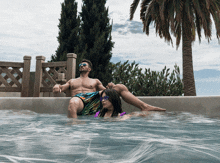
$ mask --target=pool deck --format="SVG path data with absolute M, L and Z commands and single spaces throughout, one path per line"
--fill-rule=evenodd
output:
M 214 118 L 220 117 L 220 96 L 209 96 L 205 97 L 195 96 L 160 96 L 148 97 L 138 96 L 139 99 L 151 105 L 152 105 L 164 108 L 169 112 L 177 111 L 184 112 L 189 112 L 195 114 L 199 114 Z M 30 110 L 39 113 L 63 114 L 67 114 L 67 108 L 69 103 L 70 97 L 26 97 L 28 98 L 22 97 L 0 97 L 0 110 Z M 122 101 L 123 111 L 130 113 L 134 111 L 140 111 L 139 109 L 133 106 Z

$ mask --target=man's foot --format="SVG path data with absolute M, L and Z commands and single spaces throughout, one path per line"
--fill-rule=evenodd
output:
M 142 111 L 166 111 L 166 109 L 161 108 L 153 106 L 146 104 L 145 105 L 142 109 Z

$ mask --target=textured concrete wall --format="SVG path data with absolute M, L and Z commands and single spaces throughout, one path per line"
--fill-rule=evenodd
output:
M 205 115 L 209 117 L 220 117 L 220 96 L 200 97 L 180 97 L 182 96 L 176 97 L 170 97 L 164 96 L 166 97 L 137 97 L 141 100 L 149 104 L 167 109 L 167 112 L 177 111 L 190 112 L 194 114 L 200 114 Z M 41 97 L 37 98 L 29 97 L 25 98 L 17 97 L 0 97 L 0 110 L 30 110 L 39 113 L 65 114 L 67 114 L 67 109 L 70 97 Z M 123 109 L 125 112 L 139 111 L 139 109 L 122 101 Z
M 21 92 L 0 92 L 0 97 L 21 97 Z

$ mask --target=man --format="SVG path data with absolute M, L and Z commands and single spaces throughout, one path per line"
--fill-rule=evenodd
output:
M 100 94 L 102 90 L 106 89 L 98 79 L 93 79 L 88 77 L 89 74 L 92 69 L 92 64 L 89 60 L 83 59 L 79 66 L 80 66 L 80 77 L 78 78 L 69 80 L 66 84 L 62 85 L 55 85 L 53 88 L 53 92 L 56 93 L 68 90 L 70 88 L 71 93 L 71 97 L 72 97 L 69 103 L 68 110 L 68 117 L 71 118 L 77 118 L 77 114 L 80 115 L 89 115 L 94 114 L 101 109 L 100 102 Z M 149 105 L 140 100 L 131 93 L 128 91 L 127 87 L 122 84 L 118 84 L 116 85 L 112 83 L 109 83 L 107 87 L 107 88 L 111 88 L 116 90 L 123 99 L 126 102 L 135 106 L 139 108 L 143 111 L 165 111 L 165 109 L 163 109 Z

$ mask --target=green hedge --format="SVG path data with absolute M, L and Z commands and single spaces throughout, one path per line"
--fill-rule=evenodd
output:
M 150 68 L 143 71 L 142 68 L 139 68 L 135 61 L 131 63 L 128 63 L 128 59 L 127 61 L 123 63 L 119 62 L 115 64 L 111 64 L 113 83 L 118 84 L 120 83 L 125 85 L 129 90 L 131 92 L 136 96 L 182 96 L 183 94 L 183 82 L 181 78 L 180 77 L 180 71 L 178 66 L 176 65 L 174 66 L 174 70 L 170 73 L 170 69 L 165 66 L 163 70 L 160 72 L 155 71 L 151 71 Z

